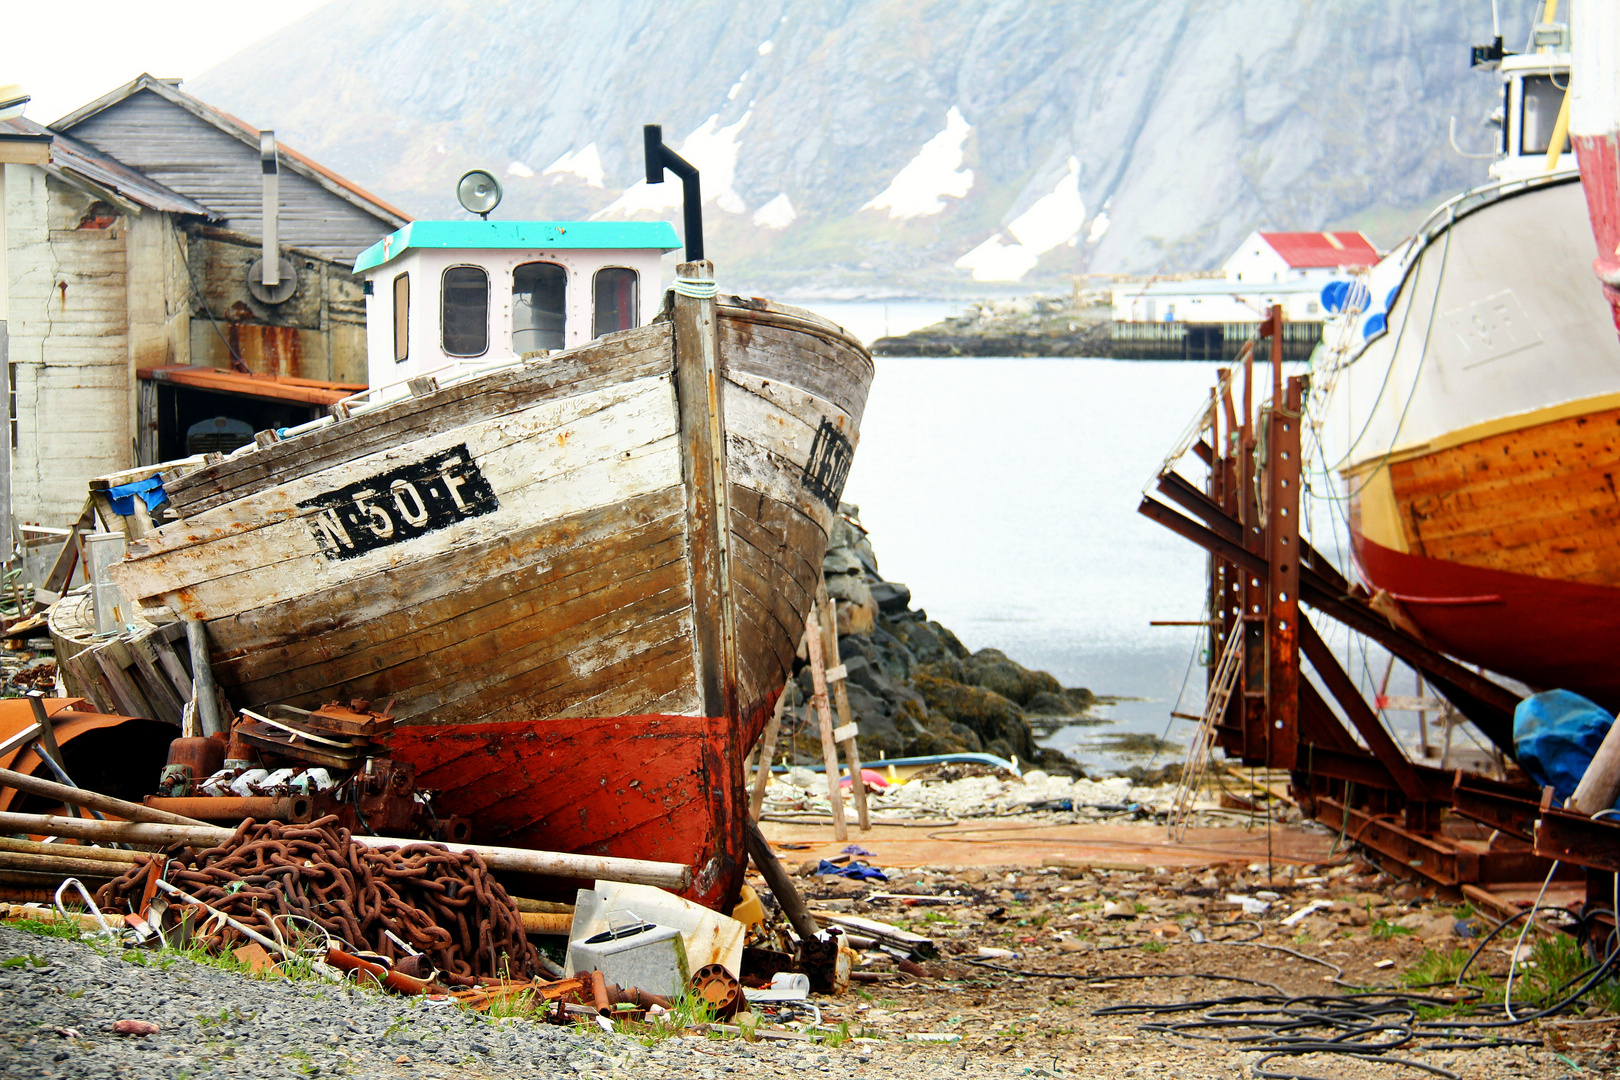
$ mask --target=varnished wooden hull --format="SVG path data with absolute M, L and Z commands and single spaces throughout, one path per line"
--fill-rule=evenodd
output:
M 704 691 L 701 628 L 707 588 L 696 561 L 690 422 L 674 358 L 677 322 L 668 319 L 402 401 L 233 458 L 165 485 L 181 518 L 134 542 L 116 574 L 126 596 L 207 622 L 218 679 L 239 706 L 301 705 L 359 697 L 394 702 L 397 747 L 450 812 L 468 814 L 480 839 L 683 861 L 713 870 L 697 892 L 714 902 L 741 879 L 740 758 L 791 670 L 871 378 L 870 355 L 835 326 L 806 313 L 733 298 L 717 306 L 723 423 L 726 598 L 736 642 L 734 704 L 721 711 Z M 624 811 L 657 790 L 667 822 L 625 826 Z
M 1454 217 L 1440 215 L 1373 274 L 1398 269 L 1385 333 L 1371 336 L 1339 376 L 1329 414 L 1349 496 L 1350 529 L 1361 575 L 1369 586 L 1389 594 L 1422 632 L 1453 655 L 1537 686 L 1576 689 L 1607 702 L 1616 697 L 1610 657 L 1620 638 L 1620 607 L 1620 496 L 1620 353 L 1606 305 L 1590 278 L 1591 235 L 1581 188 L 1570 173 L 1464 197 Z M 1374 280 L 1375 299 L 1388 286 Z

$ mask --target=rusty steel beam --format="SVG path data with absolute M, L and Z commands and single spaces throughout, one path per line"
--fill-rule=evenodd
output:
M 1362 750 L 1346 751 L 1303 743 L 1298 749 L 1294 771 L 1305 776 L 1316 776 L 1352 782 L 1363 787 L 1394 791 L 1401 790 L 1395 778 L 1385 763 Z M 1415 777 L 1420 786 L 1419 801 L 1442 803 L 1449 802 L 1452 788 L 1449 773 L 1436 769 L 1415 770 Z
M 1301 567 L 1300 586 L 1302 600 L 1359 633 L 1374 639 L 1394 654 L 1426 674 L 1432 684 L 1500 748 L 1512 756 L 1512 713 L 1519 700 L 1518 696 L 1394 628 L 1357 598 L 1347 597 L 1308 565 Z M 1265 575 L 1267 567 L 1265 558 L 1145 495 L 1138 512 L 1254 576 Z
M 1480 823 L 1527 842 L 1535 840 L 1535 822 L 1541 815 L 1541 800 L 1526 791 L 1458 771 L 1454 782 L 1452 804 L 1458 813 Z
M 1620 823 L 1612 819 L 1595 819 L 1576 813 L 1549 809 L 1543 812 L 1535 824 L 1534 835 L 1535 853 L 1542 857 L 1591 869 L 1614 873 L 1620 872 Z
M 1342 830 L 1348 839 L 1362 845 L 1389 860 L 1393 867 L 1416 872 L 1441 885 L 1454 886 L 1479 881 L 1479 858 L 1477 853 L 1409 830 L 1394 822 L 1380 818 L 1331 798 L 1319 796 L 1315 800 L 1317 820 L 1331 828 Z
M 1426 792 L 1411 763 L 1384 727 L 1309 621 L 1301 617 L 1299 621 L 1300 642 L 1315 671 L 1361 735 L 1370 750 L 1385 766 L 1401 792 L 1410 801 L 1424 801 Z
M 1305 379 L 1297 375 L 1288 379 L 1284 393 L 1282 377 L 1282 309 L 1278 306 L 1272 307 L 1272 359 L 1274 386 L 1267 445 L 1266 480 L 1268 493 L 1265 534 L 1269 572 L 1264 593 L 1267 606 L 1265 691 L 1266 755 L 1268 768 L 1292 768 L 1298 743 L 1301 614 L 1299 608 L 1300 421 Z

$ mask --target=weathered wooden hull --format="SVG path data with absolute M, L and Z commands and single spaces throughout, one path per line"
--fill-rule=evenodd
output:
M 791 670 L 872 374 L 870 355 L 837 327 L 804 312 L 733 298 L 718 305 L 720 441 L 717 507 L 725 517 L 723 598 L 703 574 L 702 515 L 694 515 L 693 402 L 675 359 L 681 321 L 665 318 L 578 349 L 481 375 L 229 459 L 165 485 L 181 519 L 134 541 L 116 576 L 126 596 L 207 622 L 217 677 L 235 703 L 249 707 L 360 698 L 394 702 L 397 747 L 450 812 L 469 815 L 480 839 L 683 860 L 712 869 L 697 892 L 715 902 L 741 875 L 740 758 Z M 725 610 L 736 639 L 733 704 L 721 710 L 704 688 L 703 613 Z M 629 806 L 664 816 L 626 825 Z

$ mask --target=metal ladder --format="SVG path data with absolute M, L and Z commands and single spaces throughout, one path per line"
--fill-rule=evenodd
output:
M 1213 677 L 1199 726 L 1193 737 L 1167 820 L 1170 840 L 1178 842 L 1184 838 L 1187 820 L 1211 758 L 1215 740 L 1215 729 L 1224 715 L 1242 669 L 1243 626 L 1240 620 L 1234 627 L 1224 647 Z

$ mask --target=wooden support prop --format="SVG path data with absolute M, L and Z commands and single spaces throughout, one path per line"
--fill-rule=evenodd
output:
M 748 853 L 788 919 L 790 924 L 802 940 L 813 940 L 821 930 L 793 883 L 790 875 L 771 850 L 757 823 L 749 820 L 746 824 L 745 840 Z
M 115 815 L 128 821 L 189 826 L 204 825 L 200 821 L 134 803 L 7 769 L 0 769 L 0 786 L 13 788 L 18 791 L 40 796 L 69 805 Z M 88 824 L 105 824 L 100 821 Z
M 727 489 L 725 426 L 720 389 L 723 374 L 718 350 L 715 299 L 684 295 L 678 291 L 672 296 L 676 394 L 679 412 L 679 432 L 686 492 L 687 539 L 692 579 L 692 610 L 699 657 L 699 681 L 705 715 L 735 719 L 738 714 L 738 657 L 730 563 L 729 499 Z M 706 261 L 680 263 L 676 271 L 682 279 L 713 281 L 713 265 Z
M 852 780 L 851 792 L 856 810 L 858 825 L 861 831 L 869 831 L 871 827 L 866 791 L 862 777 L 862 764 L 855 739 L 858 732 L 852 717 L 845 680 L 847 673 L 841 658 L 836 627 L 835 609 L 827 594 L 824 578 L 817 585 L 816 604 L 823 640 L 831 643 L 827 653 L 834 662 L 838 677 L 832 681 L 832 692 L 839 719 L 839 726 L 833 733 L 834 741 L 841 744 Z M 833 673 L 830 669 L 827 675 L 831 678 Z
M 813 602 L 806 623 L 805 638 L 812 674 L 813 689 L 812 704 L 818 717 L 835 839 L 847 841 L 848 833 L 841 792 L 837 751 L 828 699 L 818 614 L 820 605 Z
M 83 859 L 54 854 L 41 854 L 0 850 L 0 870 L 24 873 L 52 874 L 64 877 L 72 876 L 102 878 L 119 877 L 129 869 L 129 865 L 91 859 Z M 60 851 L 71 852 L 73 848 L 50 845 Z
M 44 855 L 51 855 L 81 859 L 87 859 L 120 865 L 126 868 L 139 860 L 143 855 L 134 851 L 89 845 L 67 844 L 46 844 L 33 841 L 15 839 L 8 837 L 0 837 L 0 851 Z
M 482 845 L 455 844 L 390 837 L 357 836 L 353 839 L 370 847 L 407 846 L 430 846 L 457 852 L 472 851 L 480 855 L 491 869 L 581 880 L 605 879 L 679 890 L 691 886 L 692 869 L 679 863 L 542 851 Z M 179 824 L 127 821 L 98 821 L 57 816 L 0 812 L 0 832 L 46 835 L 105 843 L 115 842 L 161 847 L 180 843 L 213 847 L 230 839 L 235 829 L 202 824 Z
M 1569 802 L 1569 808 L 1589 815 L 1613 807 L 1620 792 L 1620 720 L 1612 725 L 1577 786 Z
M 197 704 L 198 717 L 205 737 L 228 730 L 219 709 L 217 687 L 212 670 L 206 626 L 201 620 L 187 619 L 185 623 L 185 631 L 189 647 L 192 671 L 194 698 Z
M 753 820 L 758 820 L 763 809 L 763 801 L 770 777 L 772 761 L 780 731 L 781 721 L 787 696 L 787 689 L 785 685 L 777 697 L 772 715 L 763 731 L 760 744 L 758 765 L 750 798 L 750 815 Z

